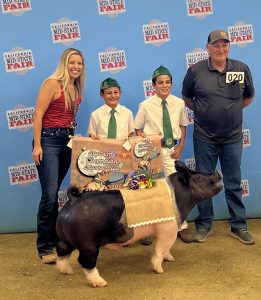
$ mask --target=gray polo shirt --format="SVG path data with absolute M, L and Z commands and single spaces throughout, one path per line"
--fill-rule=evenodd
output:
M 210 60 L 206 59 L 195 64 L 189 68 L 183 82 L 182 95 L 186 98 L 194 99 L 195 103 L 194 118 L 194 138 L 209 143 L 234 143 L 242 140 L 242 105 L 243 98 L 254 97 L 254 88 L 251 74 L 247 65 L 237 60 L 227 59 L 227 67 L 222 73 L 213 68 Z M 234 80 L 226 84 L 226 72 L 243 72 L 245 78 L 241 84 L 238 80 Z

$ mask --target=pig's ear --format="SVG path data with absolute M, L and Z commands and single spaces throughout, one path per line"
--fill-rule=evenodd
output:
M 179 175 L 179 176 L 184 183 L 187 184 L 188 184 L 189 180 L 190 176 L 191 178 L 191 173 L 189 169 L 187 167 L 183 162 L 177 160 L 176 162 L 175 160 L 175 167 Z

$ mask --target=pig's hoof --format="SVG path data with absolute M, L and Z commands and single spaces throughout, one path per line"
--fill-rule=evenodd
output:
M 100 279 L 96 281 L 88 281 L 89 284 L 94 287 L 103 287 L 108 285 L 108 284 L 101 276 Z
M 70 266 L 68 257 L 64 258 L 62 258 L 62 259 L 58 257 L 57 260 L 56 264 L 61 273 L 68 275 L 73 275 L 74 273 L 72 267 Z
M 70 265 L 68 268 L 67 266 L 67 270 L 66 268 L 65 272 L 61 272 L 67 275 L 74 275 L 74 272 L 72 268 L 71 267 Z
M 87 281 L 91 286 L 96 287 L 103 287 L 107 285 L 107 282 L 100 276 L 98 271 L 96 267 L 92 269 L 87 269 L 83 268 L 83 270 L 86 276 Z
M 174 261 L 174 257 L 169 253 L 165 255 L 164 258 L 165 261 Z
M 59 267 L 57 268 L 61 271 L 60 272 L 66 275 L 73 275 L 74 273 L 73 268 L 72 270 L 71 266 L 66 266 L 68 267 Z
M 160 274 L 163 273 L 163 269 L 161 265 L 162 261 L 161 259 L 160 261 L 160 259 L 156 257 L 152 257 L 151 259 L 151 263 L 153 267 L 153 269 L 155 272 Z

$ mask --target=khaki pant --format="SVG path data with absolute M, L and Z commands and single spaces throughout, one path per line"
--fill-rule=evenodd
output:
M 175 159 L 171 158 L 170 154 L 171 155 L 173 151 L 173 148 L 169 149 L 170 148 L 161 148 L 161 151 L 163 168 L 165 175 L 165 176 L 169 176 L 171 174 L 176 172 L 175 165 Z M 181 224 L 180 231 L 188 228 L 188 223 L 185 221 Z

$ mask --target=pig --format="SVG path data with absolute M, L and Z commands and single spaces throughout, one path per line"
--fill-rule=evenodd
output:
M 173 202 L 173 207 L 175 214 L 175 220 L 141 226 L 133 228 L 129 228 L 126 223 L 125 217 L 125 206 L 120 190 L 100 191 L 91 191 L 80 193 L 77 188 L 71 186 L 68 192 L 68 196 L 69 200 L 61 210 L 58 216 L 56 225 L 57 233 L 60 239 L 56 246 L 57 254 L 57 266 L 60 271 L 65 274 L 73 274 L 69 259 L 71 252 L 76 249 L 79 251 L 78 261 L 83 269 L 88 283 L 94 287 L 99 287 L 106 286 L 107 282 L 100 275 L 96 267 L 96 263 L 98 256 L 100 247 L 104 247 L 111 250 L 117 249 L 120 247 L 129 245 L 145 237 L 154 236 L 154 241 L 155 249 L 151 261 L 152 267 L 155 272 L 159 273 L 163 272 L 162 264 L 163 260 L 170 261 L 174 260 L 170 250 L 176 239 L 179 225 L 183 223 L 193 207 L 200 201 L 213 196 L 220 192 L 223 186 L 221 182 L 222 176 L 221 172 L 217 171 L 212 174 L 205 174 L 190 170 L 182 161 L 176 161 L 175 165 L 177 172 L 170 175 L 166 178 L 171 191 Z

